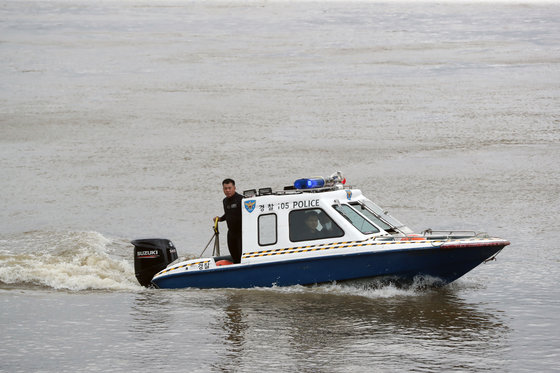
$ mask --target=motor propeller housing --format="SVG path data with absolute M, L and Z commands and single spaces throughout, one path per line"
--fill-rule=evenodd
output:
M 134 246 L 134 265 L 136 277 L 141 285 L 146 287 L 153 286 L 151 282 L 154 275 L 167 267 L 169 263 L 175 261 L 178 257 L 176 248 L 170 240 L 156 238 L 154 239 L 141 239 L 130 241 Z

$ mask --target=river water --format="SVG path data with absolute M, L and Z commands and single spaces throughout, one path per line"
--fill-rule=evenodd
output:
M 305 372 L 404 371 L 522 372 L 559 371 L 560 351 L 560 162 L 560 4 L 555 2 L 513 1 L 488 2 L 358 1 L 3 0 L 0 7 L 0 163 L 1 170 L 0 283 L 0 372 L 148 371 L 247 372 L 260 370 Z M 139 287 L 133 274 L 131 238 L 165 237 L 174 241 L 181 256 L 198 256 L 212 235 L 211 218 L 221 212 L 221 179 L 234 177 L 240 190 L 262 187 L 281 188 L 304 176 L 327 175 L 340 170 L 355 187 L 414 229 L 471 229 L 502 237 L 512 242 L 494 261 L 483 265 L 445 288 L 374 286 L 364 283 L 244 290 L 149 290 Z

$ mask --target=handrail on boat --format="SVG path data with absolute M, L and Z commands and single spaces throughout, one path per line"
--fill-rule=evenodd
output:
M 478 233 L 476 231 L 466 230 L 439 230 L 427 229 L 423 231 L 422 232 L 423 235 L 431 235 L 435 233 L 438 234 L 442 234 L 446 233 L 449 235 L 460 233 L 461 234 L 469 234 L 473 236 L 474 236 Z
M 470 230 L 437 230 L 427 229 L 422 231 L 422 235 L 427 237 L 430 236 L 444 236 L 448 238 L 460 236 L 461 237 L 488 237 L 488 234 L 485 232 L 478 232 Z

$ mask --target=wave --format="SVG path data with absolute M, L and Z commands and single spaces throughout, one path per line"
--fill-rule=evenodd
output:
M 30 286 L 40 286 L 54 289 L 78 291 L 85 290 L 138 290 L 142 289 L 135 279 L 133 266 L 125 259 L 115 255 L 114 242 L 97 232 L 68 232 L 33 231 L 1 238 L 0 243 L 0 284 L 7 285 L 11 287 Z
M 412 281 L 404 283 L 395 278 L 389 277 L 372 278 L 352 280 L 312 285 L 297 285 L 285 287 L 276 287 L 268 288 L 262 287 L 250 289 L 245 289 L 245 291 L 258 291 L 294 294 L 318 294 L 348 296 L 354 296 L 374 299 L 385 298 L 392 298 L 424 296 L 440 291 L 442 283 L 441 279 L 429 276 L 417 276 Z M 473 285 L 465 282 L 455 283 L 445 285 L 445 289 L 452 291 L 456 291 L 466 287 L 470 289 Z

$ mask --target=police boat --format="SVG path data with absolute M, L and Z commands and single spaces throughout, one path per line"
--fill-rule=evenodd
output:
M 347 185 L 341 173 L 337 172 L 329 177 L 302 178 L 280 191 L 264 188 L 245 191 L 242 210 L 242 257 L 240 263 L 233 264 L 230 256 L 219 256 L 219 245 L 217 255 L 179 261 L 176 249 L 171 241 L 166 239 L 142 239 L 133 241 L 135 274 L 141 285 L 160 288 L 245 288 L 318 284 L 360 279 L 381 278 L 412 282 L 419 276 L 438 279 L 433 283 L 443 285 L 456 280 L 482 263 L 494 258 L 510 242 L 482 233 L 467 231 L 441 231 L 427 230 L 421 233 L 415 233 L 365 196 L 359 190 Z

